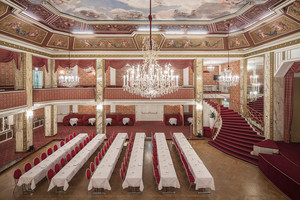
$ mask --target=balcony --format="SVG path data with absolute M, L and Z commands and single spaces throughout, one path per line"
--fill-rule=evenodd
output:
M 36 102 L 45 102 L 49 101 L 66 100 L 94 100 L 95 98 L 95 88 L 52 88 L 50 89 L 34 89 L 33 92 L 33 101 Z
M 133 94 L 123 90 L 122 88 L 105 88 L 105 96 L 104 96 L 106 100 L 127 99 L 132 99 L 130 100 L 137 99 L 147 99 L 149 98 L 145 98 L 138 95 Z M 194 99 L 194 88 L 180 88 L 178 91 L 173 93 L 162 96 L 158 98 L 153 98 L 156 99 Z
M 16 91 L 12 91 L 4 92 L 0 92 L 0 110 L 12 108 L 24 106 L 26 106 L 26 97 L 25 90 L 20 90 Z

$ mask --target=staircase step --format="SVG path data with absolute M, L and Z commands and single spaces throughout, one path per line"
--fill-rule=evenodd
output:
M 224 123 L 248 123 L 244 120 L 246 119 L 240 119 L 242 118 L 236 119 L 232 119 L 224 118 L 224 120 L 221 114 L 222 120 Z
M 217 138 L 215 141 L 215 142 L 220 143 L 224 145 L 229 147 L 234 148 L 240 151 L 244 151 L 245 153 L 249 153 L 250 155 L 250 152 L 254 149 L 245 147 L 238 145 L 237 145 L 231 142 L 226 141 L 221 138 Z
M 226 124 L 222 125 L 222 129 L 225 130 L 240 132 L 254 132 L 250 126 L 246 127 L 248 126 L 235 126 L 225 123 Z
M 225 134 L 230 134 L 237 137 L 242 136 L 253 138 L 256 138 L 261 139 L 262 137 L 253 131 L 249 132 L 246 132 L 231 130 L 221 128 L 220 132 L 224 133 Z
M 209 141 L 208 143 L 218 149 L 224 152 L 225 153 L 240 159 L 246 161 L 255 165 L 258 165 L 258 157 L 257 159 L 245 157 L 245 156 L 239 154 L 226 149 L 226 148 L 223 147 L 217 144 L 213 141 Z
M 248 137 L 248 135 L 244 135 L 231 133 L 220 131 L 220 133 L 218 133 L 223 135 L 221 136 L 225 136 L 232 139 L 242 142 L 250 144 L 254 144 L 259 142 L 263 140 L 264 139 L 259 138 L 260 136 L 258 137 L 249 135 Z
M 242 127 L 240 126 L 249 127 L 249 125 L 246 121 L 244 122 L 239 122 L 241 123 L 237 122 L 233 122 L 227 123 L 229 122 L 224 122 L 222 125 L 222 127 L 240 127 L 238 126 Z
M 220 135 L 220 137 L 217 138 L 225 141 L 226 141 L 230 143 L 232 143 L 239 146 L 244 147 L 251 149 L 253 149 L 253 145 L 251 144 L 241 143 L 233 140 L 227 139 L 229 138 L 222 137 L 222 135 Z

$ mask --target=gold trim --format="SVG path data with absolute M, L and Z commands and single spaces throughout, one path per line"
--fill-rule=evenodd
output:
M 270 138 L 272 141 L 274 136 L 273 133 L 273 120 L 274 116 L 273 109 L 274 105 L 273 96 L 273 89 L 274 91 L 273 85 L 274 69 L 274 52 L 271 52 L 270 55 L 270 106 L 269 104 L 270 108 L 270 114 L 269 112 L 270 120 L 269 118 L 270 122 Z

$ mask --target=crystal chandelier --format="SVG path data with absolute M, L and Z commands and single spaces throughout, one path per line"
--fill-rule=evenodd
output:
M 259 94 L 260 83 L 258 83 L 258 75 L 251 75 L 250 78 L 251 85 L 250 98 L 253 102 L 254 101 L 258 98 Z
M 73 69 L 69 67 L 64 69 L 66 70 L 66 75 L 61 74 L 59 77 L 59 83 L 61 86 L 68 87 L 74 87 L 78 85 L 79 85 L 79 80 L 80 78 L 76 75 L 72 75 L 73 73 Z
M 174 75 L 174 71 L 169 64 L 162 67 L 158 63 L 158 45 L 152 39 L 152 25 L 151 4 L 151 0 L 150 1 L 150 13 L 148 18 L 150 23 L 150 38 L 144 44 L 142 49 L 144 53 L 144 59 L 142 64 L 135 66 L 131 66 L 123 77 L 123 90 L 143 97 L 150 98 L 155 98 L 178 91 L 178 78 L 180 77 Z
M 219 84 L 223 86 L 228 87 L 235 86 L 239 84 L 239 76 L 237 75 L 232 75 L 232 70 L 229 65 L 229 31 L 230 25 L 228 22 L 227 26 L 228 30 L 228 61 L 228 68 L 221 72 L 219 79 Z
M 65 68 L 66 73 L 65 74 L 61 74 L 59 77 L 59 85 L 66 87 L 74 87 L 78 85 L 79 85 L 79 79 L 81 79 L 77 76 L 79 75 L 74 75 L 73 72 L 73 68 L 71 68 L 70 55 L 70 49 L 69 52 L 69 67 Z M 69 28 L 69 32 L 70 30 L 70 24 L 68 24 Z M 69 40 L 70 38 L 70 32 L 69 34 Z

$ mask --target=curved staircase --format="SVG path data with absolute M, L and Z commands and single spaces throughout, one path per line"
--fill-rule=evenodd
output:
M 263 115 L 264 111 L 264 101 L 263 97 L 260 97 L 258 98 L 254 101 L 248 103 L 247 106 L 251 108 L 256 111 L 262 115 Z
M 243 117 L 233 110 L 228 108 L 221 105 L 221 110 L 222 126 L 218 135 L 214 140 L 207 142 L 211 145 L 227 154 L 231 155 L 240 159 L 256 165 L 258 164 L 258 156 L 251 155 L 250 153 L 253 149 L 254 144 L 264 140 L 264 137 L 257 135 Z M 214 107 L 218 111 L 218 104 L 207 100 L 207 103 Z

